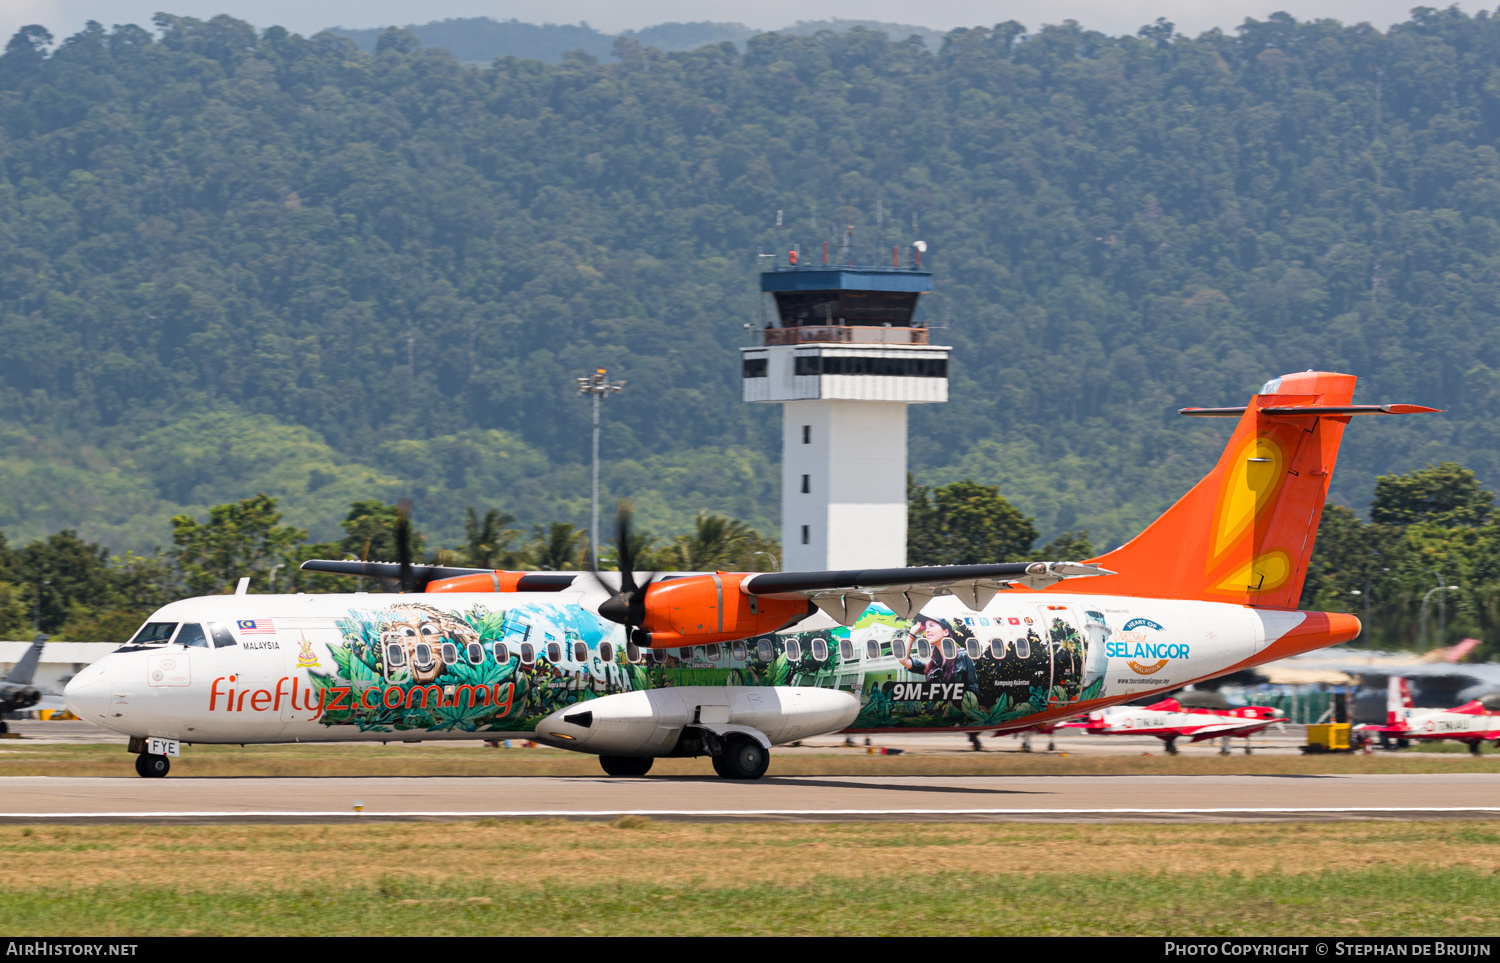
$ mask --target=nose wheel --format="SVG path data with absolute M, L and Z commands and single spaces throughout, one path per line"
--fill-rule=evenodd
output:
M 148 778 L 158 778 L 165 777 L 170 769 L 170 762 L 168 756 L 142 753 L 136 756 L 135 768 L 138 775 Z

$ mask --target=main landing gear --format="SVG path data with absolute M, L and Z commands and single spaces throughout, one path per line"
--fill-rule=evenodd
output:
M 136 756 L 135 768 L 138 775 L 148 778 L 158 778 L 165 777 L 170 769 L 170 759 L 164 755 L 141 753 Z
M 769 752 L 755 740 L 743 734 L 732 734 L 725 739 L 722 752 L 711 759 L 717 775 L 727 779 L 755 780 L 764 775 L 769 765 Z
M 756 740 L 744 734 L 732 733 L 724 738 L 717 755 L 710 756 L 714 770 L 721 778 L 740 780 L 753 780 L 761 778 L 767 771 L 770 759 L 770 752 Z M 600 755 L 599 760 L 606 775 L 621 777 L 638 777 L 646 775 L 651 769 L 654 761 L 652 757 Z M 708 754 L 705 746 L 701 754 Z

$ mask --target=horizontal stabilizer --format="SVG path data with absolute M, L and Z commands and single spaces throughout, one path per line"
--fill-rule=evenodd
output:
M 1412 404 L 1383 404 L 1385 405 L 1299 406 L 1295 405 L 1263 407 L 1258 411 L 1262 415 L 1272 417 L 1336 417 L 1360 415 L 1402 414 L 1425 413 L 1441 413 L 1441 409 Z M 1248 408 L 1238 407 L 1204 408 L 1179 408 L 1180 415 L 1200 417 L 1241 417 Z

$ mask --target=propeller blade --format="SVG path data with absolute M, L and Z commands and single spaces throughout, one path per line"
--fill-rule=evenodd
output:
M 404 593 L 424 590 L 430 576 L 419 578 L 413 567 L 412 531 L 409 517 L 406 512 L 398 509 L 393 529 L 393 535 L 399 568 L 399 590 Z

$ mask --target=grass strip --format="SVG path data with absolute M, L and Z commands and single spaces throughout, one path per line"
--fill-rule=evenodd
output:
M 1024 873 L 981 873 L 963 866 L 917 867 L 895 860 L 878 874 L 854 879 L 818 877 L 734 886 L 579 883 L 540 887 L 526 881 L 524 865 L 510 878 L 451 878 L 435 881 L 389 876 L 373 884 L 320 887 L 229 886 L 214 892 L 145 885 L 80 887 L 8 894 L 0 904 L 0 929 L 39 935 L 124 936 L 131 935 L 506 936 L 579 935 L 1136 935 L 1173 936 L 1318 935 L 1480 936 L 1500 929 L 1500 890 L 1495 875 L 1464 868 L 1249 876 L 1196 873 L 1077 873 L 1055 868 Z
M 1169 825 L 890 823 L 847 824 L 680 824 L 625 816 L 611 823 L 526 820 L 441 824 L 238 826 L 0 826 L 0 861 L 37 869 L 11 878 L 0 901 L 0 930 L 57 936 L 204 935 L 697 935 L 1091 934 L 1102 935 L 1483 935 L 1500 931 L 1500 826 L 1485 821 Z

